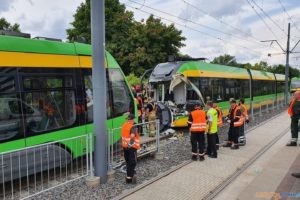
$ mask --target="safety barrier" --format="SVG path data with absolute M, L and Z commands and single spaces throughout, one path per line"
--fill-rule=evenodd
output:
M 135 127 L 139 130 L 140 136 L 141 145 L 141 149 L 137 151 L 137 156 L 138 158 L 144 156 L 151 154 L 152 154 L 159 151 L 159 144 L 160 140 L 159 127 L 159 120 L 155 120 L 157 121 L 153 121 L 136 124 L 133 126 Z M 108 166 L 109 170 L 111 169 L 115 169 L 121 166 L 124 162 L 123 151 L 121 141 L 121 127 L 120 127 L 108 130 Z M 155 127 L 155 131 L 154 135 L 150 135 L 150 126 L 151 126 Z
M 285 107 L 285 100 L 283 99 L 278 99 L 276 100 L 271 100 L 267 102 L 255 101 L 252 103 L 253 107 L 253 113 L 250 113 L 252 118 L 255 118 L 256 115 L 263 116 L 261 115 L 265 112 L 269 113 L 268 112 L 272 111 L 279 110 Z
M 83 135 L 81 136 L 65 139 L 34 146 L 6 152 L 0 153 L 0 199 L 26 199 L 54 188 L 89 175 L 89 165 L 88 163 L 91 150 L 90 140 L 93 138 L 88 135 Z

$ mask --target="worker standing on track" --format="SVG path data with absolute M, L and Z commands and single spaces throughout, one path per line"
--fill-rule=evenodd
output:
M 236 101 L 237 100 L 231 99 L 230 103 L 231 107 L 229 111 L 228 119 L 227 121 L 230 125 L 229 131 L 228 134 L 228 141 L 226 145 L 223 146 L 226 147 L 231 147 L 231 149 L 239 149 L 238 138 L 239 138 L 240 126 L 243 125 L 243 120 L 241 111 L 239 107 L 237 106 Z
M 127 169 L 126 183 L 136 183 L 136 178 L 134 177 L 136 164 L 137 162 L 137 150 L 140 149 L 140 142 L 139 137 L 138 130 L 134 125 L 134 116 L 133 114 L 129 114 L 128 119 L 128 121 L 123 124 L 122 127 L 121 131 L 122 135 L 122 145 L 124 153 L 124 157 L 126 162 L 126 171 Z
M 291 101 L 288 110 L 288 114 L 290 115 L 291 119 L 291 139 L 290 143 L 287 144 L 287 146 L 297 146 L 298 135 L 299 127 L 298 122 L 299 124 L 300 114 L 300 91 L 296 91 L 294 94 L 294 98 Z
M 243 125 L 240 126 L 239 141 L 239 143 L 245 145 L 246 143 L 245 130 L 244 132 L 245 123 L 249 123 L 248 110 L 245 104 L 243 103 L 245 102 L 243 98 L 242 97 L 239 101 L 239 106 L 242 113 L 242 114 L 244 121 Z
M 192 149 L 192 155 L 191 159 L 195 161 L 197 160 L 198 154 L 198 149 L 199 151 L 199 160 L 202 161 L 204 160 L 204 150 L 206 123 L 206 114 L 204 110 L 203 111 L 203 106 L 198 103 L 196 103 L 194 107 L 194 110 L 190 113 L 188 121 L 188 125 L 190 128 L 190 133 Z
M 207 152 L 208 157 L 213 158 L 217 158 L 217 149 L 216 144 L 218 128 L 218 114 L 217 110 L 213 108 L 213 102 L 209 101 L 206 104 L 207 109 L 208 107 L 207 116 L 207 122 L 208 126 L 207 135 L 208 141 Z
M 217 121 L 218 128 L 223 126 L 223 114 L 221 110 L 218 106 L 217 103 L 214 102 L 213 104 L 213 108 L 218 112 L 218 123 Z M 219 150 L 220 144 L 218 134 L 216 136 L 216 146 L 217 150 Z

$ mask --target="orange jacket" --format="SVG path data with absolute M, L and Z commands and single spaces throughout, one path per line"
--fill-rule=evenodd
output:
M 288 114 L 292 117 L 294 115 L 293 111 L 293 107 L 295 103 L 296 100 L 297 99 L 293 98 L 290 103 L 289 106 L 288 110 Z
M 129 122 L 125 122 L 122 127 L 121 131 L 122 135 L 122 147 L 124 148 L 128 148 L 129 146 L 134 148 L 138 150 L 139 148 L 140 150 L 140 141 L 138 132 L 135 133 L 135 137 L 133 140 L 131 137 L 131 131 L 133 127 L 133 123 Z M 129 145 L 130 144 L 132 145 Z
M 206 115 L 205 111 L 201 110 L 197 110 L 199 109 L 192 111 L 191 114 L 193 120 L 188 122 L 190 125 L 191 123 L 190 131 L 193 132 L 204 132 L 206 129 Z
M 237 116 L 237 111 L 241 109 L 239 108 L 241 107 L 237 106 L 234 111 L 234 118 L 233 116 L 234 119 L 239 118 L 237 119 L 239 120 L 234 122 L 234 127 L 239 127 L 243 125 L 244 123 L 244 121 L 243 114 L 239 116 Z
M 243 110 L 242 114 L 245 119 L 248 119 L 248 111 L 246 105 L 242 104 L 240 106 L 242 109 Z
M 223 118 L 222 120 L 223 115 L 221 109 L 218 107 L 214 108 L 217 110 L 218 114 L 218 126 L 222 126 L 223 124 Z

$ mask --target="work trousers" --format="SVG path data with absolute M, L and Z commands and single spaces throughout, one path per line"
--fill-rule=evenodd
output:
M 231 123 L 230 126 L 228 134 L 228 141 L 230 141 L 236 144 L 238 144 L 238 140 L 240 132 L 240 127 L 234 127 L 233 123 L 232 125 Z
M 207 148 L 207 155 L 217 156 L 216 142 L 217 138 L 217 133 L 213 133 L 213 134 L 208 133 L 207 136 L 208 143 Z
M 204 131 L 202 132 L 191 132 L 191 138 L 192 152 L 193 154 L 197 154 L 199 149 L 199 154 L 203 154 L 204 156 L 204 152 L 205 140 Z
M 299 125 L 297 124 L 299 123 L 300 115 L 293 115 L 291 118 L 291 141 L 293 142 L 297 142 L 298 138 Z
M 137 150 L 133 148 L 123 148 L 124 152 L 124 156 L 126 163 L 127 177 L 133 177 L 134 175 L 136 165 L 137 161 Z

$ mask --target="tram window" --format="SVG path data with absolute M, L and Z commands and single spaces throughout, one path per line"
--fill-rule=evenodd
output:
M 23 132 L 21 120 L 22 112 L 21 114 L 20 101 L 15 94 L 9 95 L 5 94 L 7 95 L 0 95 L 0 142 L 2 142 L 16 137 L 17 136 L 22 136 Z
M 92 122 L 93 120 L 93 92 L 92 81 L 92 77 L 91 75 L 88 75 L 84 76 L 84 81 L 86 97 L 87 116 L 87 122 Z M 112 109 L 111 107 L 112 103 L 110 101 L 108 90 L 107 91 L 106 99 L 107 107 L 107 117 L 108 119 L 111 118 Z M 108 88 L 108 83 L 107 86 L 106 88 Z
M 2 93 L 7 92 L 5 93 L 10 92 L 14 92 L 15 90 L 15 81 L 13 76 L 0 76 L 0 92 Z
M 119 69 L 110 69 L 108 70 L 109 74 L 109 82 L 111 89 L 112 93 L 113 105 L 113 111 L 114 117 L 122 115 L 127 112 L 134 112 L 133 107 L 133 101 L 128 87 L 122 74 Z
M 26 107 L 22 109 L 25 109 L 24 113 L 25 123 L 29 132 L 37 133 L 35 132 L 41 132 L 58 129 L 69 126 L 73 125 L 76 119 L 75 100 L 74 90 L 60 90 L 58 91 L 48 91 L 30 92 L 26 92 L 24 96 L 25 103 Z M 27 107 L 31 108 L 32 111 L 29 113 L 27 112 L 28 108 Z
M 41 88 L 45 89 L 52 88 L 52 89 L 57 88 L 72 87 L 73 83 L 72 82 L 72 77 L 70 76 L 61 76 L 56 77 L 25 77 L 23 81 L 25 90 L 26 89 L 41 89 Z

